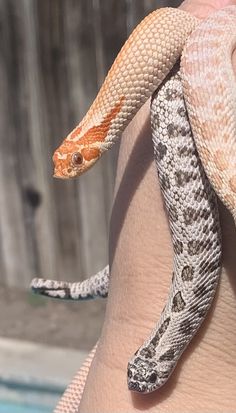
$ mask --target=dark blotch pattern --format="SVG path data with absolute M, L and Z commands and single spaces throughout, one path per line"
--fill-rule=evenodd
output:
M 179 170 L 175 172 L 176 184 L 178 187 L 182 187 L 186 185 L 186 183 L 188 183 L 193 176 L 191 176 L 189 172 Z
M 179 290 L 178 294 L 177 292 L 173 299 L 172 307 L 172 311 L 174 312 L 178 312 L 182 311 L 185 307 L 185 305 L 186 305 L 184 300 L 183 300 L 181 292 Z
M 174 252 L 179 255 L 180 254 L 183 252 L 183 243 L 180 241 L 178 240 L 177 239 L 173 245 Z
M 196 210 L 194 208 L 190 207 L 186 208 L 183 212 L 183 216 L 185 224 L 185 225 L 189 225 L 193 224 L 196 218 L 197 214 Z
M 199 270 L 201 273 L 205 273 L 205 272 L 209 273 L 215 271 L 219 268 L 219 265 L 218 260 L 214 259 L 216 260 L 206 260 L 202 262 L 199 266 Z
M 197 188 L 194 194 L 194 199 L 198 202 L 200 203 L 203 199 L 208 199 L 208 194 L 205 192 L 204 191 L 202 188 L 198 188 L 198 190 Z
M 70 299 L 71 297 L 71 292 L 70 288 L 64 288 L 65 295 L 65 299 Z
M 160 178 L 160 183 L 163 190 L 164 191 L 170 189 L 171 186 L 170 183 L 168 176 L 164 175 Z
M 179 134 L 179 133 L 178 129 L 174 123 L 170 123 L 167 127 L 167 131 L 169 138 L 177 138 Z
M 170 317 L 168 317 L 161 325 L 154 336 L 150 342 L 149 346 L 145 347 L 141 350 L 139 354 L 143 357 L 147 359 L 150 359 L 154 357 L 156 353 L 156 348 L 161 338 L 167 329 L 170 322 Z
M 158 375 L 157 377 L 157 373 L 152 373 L 149 378 L 149 382 L 151 383 L 155 383 L 157 379 Z
M 177 112 L 179 116 L 184 118 L 186 115 L 186 111 L 184 107 L 179 107 L 177 110 Z
M 165 93 L 165 97 L 167 101 L 172 101 L 178 98 L 181 98 L 181 96 L 178 90 L 174 89 L 169 89 L 171 88 L 167 89 L 166 89 Z
M 149 345 L 149 347 L 147 347 L 143 348 L 140 352 L 140 355 L 148 359 L 152 358 L 154 357 L 156 353 L 155 346 L 153 345 Z
M 180 333 L 185 335 L 188 336 L 186 335 L 191 335 L 193 330 L 193 328 L 190 320 L 188 319 L 184 320 L 183 321 L 180 325 L 180 330 L 179 328 Z
M 194 153 L 194 149 L 193 148 L 186 145 L 184 146 L 179 147 L 178 152 L 178 153 L 181 158 L 186 157 L 192 157 Z
M 180 134 L 183 136 L 187 136 L 188 135 L 190 130 L 188 129 L 190 128 L 181 127 L 180 130 Z
M 187 265 L 185 266 L 184 266 L 181 273 L 181 277 L 183 281 L 192 281 L 193 279 L 194 272 L 193 267 L 192 267 L 188 265 Z
M 167 329 L 168 326 L 170 322 L 170 317 L 168 317 L 162 324 L 159 328 L 154 337 L 152 338 L 151 343 L 155 346 L 156 346 L 160 339 L 163 335 Z
M 197 240 L 192 240 L 188 242 L 188 254 L 191 255 L 191 256 L 201 254 L 204 249 L 205 246 L 203 241 Z
M 193 305 L 189 308 L 189 311 L 195 316 L 193 317 L 197 316 L 201 319 L 202 318 L 204 318 L 207 312 L 207 308 L 205 307 L 200 306 L 197 304 Z
M 211 293 L 212 287 L 212 283 L 210 283 L 208 284 L 206 286 L 206 284 L 196 287 L 193 291 L 196 297 L 197 298 L 201 298 L 208 294 L 210 291 Z
M 200 217 L 206 220 L 208 220 L 209 216 L 210 216 L 210 212 L 208 208 L 208 211 L 205 207 L 204 209 L 202 209 L 199 211 Z
M 172 221 L 175 222 L 178 220 L 178 213 L 176 207 L 173 205 L 171 205 L 168 211 L 169 216 Z
M 166 146 L 160 142 L 159 142 L 156 149 L 156 154 L 158 161 L 161 161 L 166 154 L 167 150 Z
M 174 359 L 175 354 L 175 350 L 174 349 L 171 349 L 167 350 L 164 354 L 160 356 L 159 360 L 160 362 L 165 361 L 170 361 Z

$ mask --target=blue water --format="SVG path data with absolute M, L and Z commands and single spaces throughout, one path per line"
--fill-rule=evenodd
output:
M 51 413 L 53 409 L 49 409 L 49 408 L 32 405 L 25 405 L 17 404 L 10 402 L 6 402 L 0 401 L 0 413 Z
M 63 388 L 56 386 L 49 385 L 46 383 L 35 383 L 31 381 L 24 382 L 17 379 L 5 378 L 0 377 L 0 388 L 1 392 L 0 407 L 0 413 L 52 413 L 55 405 L 63 392 Z M 5 390 L 7 390 L 7 395 L 8 399 L 3 396 Z M 42 405 L 40 400 L 44 401 L 44 405 Z M 11 399 L 9 399 L 9 394 L 10 396 L 12 391 Z M 18 400 L 15 400 L 16 395 Z

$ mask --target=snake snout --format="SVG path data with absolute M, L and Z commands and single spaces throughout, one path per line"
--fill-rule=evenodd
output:
M 127 379 L 128 385 L 129 390 L 141 393 L 147 393 L 157 390 L 161 385 L 158 373 L 154 367 L 152 362 L 150 367 L 148 363 L 149 362 L 139 359 L 137 365 L 137 360 L 128 364 L 128 375 Z

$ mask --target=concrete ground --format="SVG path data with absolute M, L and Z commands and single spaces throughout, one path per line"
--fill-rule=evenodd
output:
M 0 336 L 13 339 L 30 341 L 47 345 L 74 349 L 82 351 L 87 351 L 91 349 L 99 336 L 103 321 L 106 300 L 100 299 L 92 301 L 76 302 L 69 302 L 50 299 L 35 295 L 30 292 L 24 292 L 14 289 L 10 290 L 0 286 Z

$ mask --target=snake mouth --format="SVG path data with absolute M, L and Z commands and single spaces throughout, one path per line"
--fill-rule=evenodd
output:
M 145 392 L 142 386 L 138 383 L 134 381 L 130 380 L 127 381 L 128 385 L 128 388 L 129 390 L 134 392 L 143 393 Z
M 127 382 L 129 390 L 134 392 L 146 394 L 150 393 L 158 389 L 160 386 L 156 384 L 152 384 L 144 381 L 142 382 L 137 382 L 136 380 L 128 378 Z
M 54 172 L 53 177 L 54 178 L 60 179 L 64 179 L 65 180 L 69 178 L 63 175 L 57 174 L 59 173 Z
M 64 171 L 61 170 L 61 168 L 55 168 L 54 171 L 53 177 L 58 179 L 62 179 L 65 180 L 77 177 L 79 175 L 78 171 L 74 170 L 71 168 L 68 169 Z

